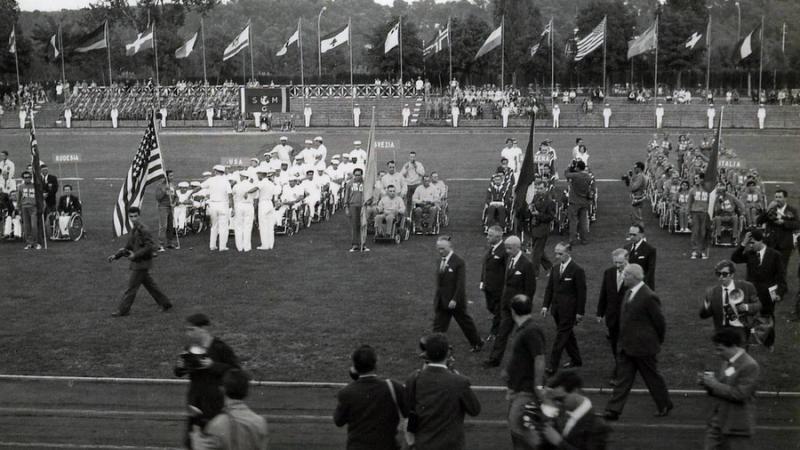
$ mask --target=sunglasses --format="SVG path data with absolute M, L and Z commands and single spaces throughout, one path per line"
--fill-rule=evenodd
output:
M 728 277 L 732 275 L 732 273 L 731 272 L 723 271 L 719 271 L 715 272 L 718 277 Z

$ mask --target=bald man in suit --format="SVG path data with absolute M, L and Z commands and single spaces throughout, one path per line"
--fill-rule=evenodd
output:
M 563 368 L 578 367 L 582 366 L 582 360 L 574 332 L 574 327 L 581 322 L 585 312 L 586 292 L 586 280 L 585 271 L 571 257 L 571 244 L 562 242 L 555 246 L 555 257 L 558 263 L 553 266 L 545 293 L 541 315 L 545 318 L 548 314 L 552 315 L 557 327 L 557 332 L 554 340 L 547 373 L 552 374 L 558 370 L 561 356 L 565 349 L 571 360 L 565 364 Z
M 437 270 L 436 281 L 436 290 L 434 300 L 434 313 L 433 328 L 434 332 L 447 333 L 451 319 L 455 319 L 470 343 L 472 352 L 479 352 L 483 345 L 474 322 L 467 310 L 467 304 L 465 292 L 465 264 L 462 258 L 455 254 L 449 236 L 439 236 L 436 245 L 440 258 Z

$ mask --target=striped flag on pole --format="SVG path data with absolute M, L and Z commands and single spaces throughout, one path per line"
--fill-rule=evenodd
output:
M 587 36 L 577 41 L 577 50 L 574 61 L 579 61 L 603 44 L 605 38 L 606 22 L 605 16 L 604 18 Z
M 129 207 L 141 205 L 146 186 L 159 180 L 165 178 L 158 138 L 154 123 L 153 117 L 151 116 L 142 140 L 122 186 L 114 209 L 113 222 L 115 236 L 118 237 L 129 232 L 133 226 L 128 219 L 127 212 Z
M 223 61 L 226 61 L 234 56 L 249 45 L 250 24 L 248 24 L 236 37 L 225 49 L 223 55 Z
M 9 36 L 9 40 L 8 44 L 9 48 L 9 53 L 14 54 L 16 53 L 16 39 L 15 26 L 12 26 L 12 30 Z
M 37 235 L 35 238 L 37 243 L 46 247 L 46 243 L 44 229 L 44 212 L 45 208 L 43 179 L 41 175 L 41 163 L 37 140 L 35 136 L 35 126 L 33 120 L 31 120 L 30 137 L 32 175 L 34 183 L 35 200 L 37 208 Z
M 368 219 L 367 215 L 368 205 L 377 206 L 379 199 L 377 193 L 374 189 L 377 177 L 377 149 L 374 144 L 375 136 L 375 108 L 373 105 L 370 123 L 370 131 L 368 136 L 367 155 L 365 166 L 363 182 L 363 206 L 361 210 L 361 245 L 363 250 L 365 245 L 367 235 Z

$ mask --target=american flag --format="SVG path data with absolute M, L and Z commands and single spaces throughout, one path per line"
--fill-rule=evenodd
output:
M 115 206 L 113 220 L 115 236 L 120 236 L 129 232 L 132 227 L 127 216 L 128 207 L 140 206 L 146 186 L 164 178 L 165 174 L 163 167 L 161 152 L 153 118 L 151 117 L 147 128 L 121 189 Z
M 32 176 L 34 184 L 35 199 L 38 211 L 37 220 L 40 225 L 44 224 L 43 218 L 44 210 L 44 192 L 43 179 L 41 175 L 41 166 L 40 155 L 34 127 L 33 118 L 31 118 L 30 140 L 32 163 Z M 36 239 L 39 244 L 46 245 L 44 234 L 43 226 L 39 226 Z
M 605 40 L 606 28 L 606 18 L 604 18 L 592 31 L 589 35 L 577 41 L 577 52 L 575 56 L 575 61 L 580 61 L 591 52 L 602 45 Z

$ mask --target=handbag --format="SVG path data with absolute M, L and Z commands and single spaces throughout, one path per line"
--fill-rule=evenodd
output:
M 385 379 L 388 387 L 398 415 L 399 420 L 395 436 L 399 448 L 403 448 L 405 443 L 412 447 L 414 443 L 413 435 L 407 431 L 408 422 L 408 418 L 404 417 L 400 409 L 395 390 L 392 381 L 389 379 Z

